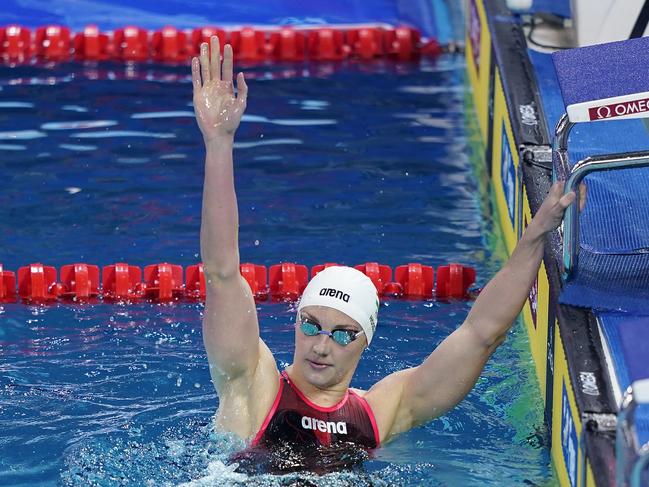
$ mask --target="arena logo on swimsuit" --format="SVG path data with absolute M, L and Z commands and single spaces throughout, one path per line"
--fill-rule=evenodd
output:
M 349 294 L 343 293 L 342 291 L 331 288 L 324 288 L 320 290 L 319 295 L 324 296 L 329 296 L 341 299 L 345 302 L 349 302 L 350 297 Z
M 324 433 L 330 433 L 347 434 L 347 426 L 345 422 L 334 422 L 330 421 L 328 422 L 314 418 L 303 416 L 301 420 L 301 424 L 304 429 L 311 430 L 317 430 Z

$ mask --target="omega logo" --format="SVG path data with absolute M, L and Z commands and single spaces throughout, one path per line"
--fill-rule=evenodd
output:
M 608 106 L 602 106 L 597 109 L 597 116 L 599 119 L 608 118 L 611 116 L 611 108 Z

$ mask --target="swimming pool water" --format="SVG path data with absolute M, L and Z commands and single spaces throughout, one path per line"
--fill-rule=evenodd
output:
M 240 443 L 211 431 L 210 422 L 217 405 L 200 336 L 201 305 L 186 303 L 164 306 L 144 303 L 130 306 L 88 305 L 25 306 L 21 304 L 0 305 L 0 485 L 305 485 L 554 485 L 554 479 L 544 438 L 541 404 L 523 329 L 515 327 L 467 399 L 446 416 L 405 435 L 375 453 L 362 472 L 332 474 L 319 478 L 306 473 L 283 476 L 239 474 L 225 460 Z M 500 260 L 490 243 L 495 237 L 483 211 L 471 166 L 464 117 L 463 59 L 451 56 L 420 64 L 361 64 L 248 68 L 250 92 L 247 114 L 236 136 L 235 169 L 240 215 L 241 260 L 268 265 L 286 260 L 311 265 L 331 261 L 348 264 L 376 261 L 394 266 L 413 261 L 435 266 L 454 261 L 476 266 L 480 285 L 497 270 Z M 69 66 L 0 68 L 0 169 L 3 175 L 0 196 L 0 262 L 11 271 L 35 261 L 57 266 L 80 261 L 102 266 L 122 260 L 139 266 L 166 261 L 186 266 L 198 262 L 203 150 L 190 103 L 191 90 L 186 67 Z M 433 348 L 461 323 L 471 303 L 443 303 L 390 300 L 382 303 L 376 339 L 362 360 L 352 386 L 366 389 L 388 373 L 420 363 Z M 260 331 L 282 367 L 291 361 L 294 310 L 291 303 L 259 303 Z

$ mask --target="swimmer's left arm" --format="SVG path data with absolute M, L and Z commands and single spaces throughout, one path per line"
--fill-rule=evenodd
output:
M 557 182 L 550 189 L 549 193 L 529 224 L 505 265 L 488 283 L 477 298 L 464 324 L 479 341 L 486 344 L 490 354 L 504 341 L 507 333 L 521 311 L 536 278 L 543 258 L 546 236 L 561 224 L 566 209 L 576 198 L 574 191 L 563 196 L 564 182 Z M 580 208 L 585 204 L 585 187 L 581 187 L 581 195 Z
M 377 403 L 377 420 L 385 430 L 381 435 L 385 439 L 442 415 L 461 401 L 470 391 L 479 377 L 485 364 L 496 349 L 503 341 L 527 299 L 542 260 L 546 235 L 560 225 L 565 209 L 576 199 L 573 192 L 563 196 L 563 183 L 556 183 L 532 220 L 508 261 L 483 289 L 464 323 L 435 349 L 420 366 L 398 372 L 387 377 L 368 392 L 368 401 Z M 379 397 L 390 397 L 383 407 L 376 401 L 371 401 L 372 391 Z

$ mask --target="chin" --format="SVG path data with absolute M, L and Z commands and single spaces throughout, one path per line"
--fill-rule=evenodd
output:
M 336 376 L 335 371 L 331 366 L 326 369 L 321 371 L 313 370 L 307 360 L 306 366 L 306 370 L 304 370 L 304 376 L 307 381 L 311 384 L 318 387 L 323 387 L 331 385 L 336 383 Z
M 308 381 L 310 385 L 318 389 L 326 389 L 335 385 L 336 381 L 332 378 L 316 377 L 307 377 L 307 381 Z

